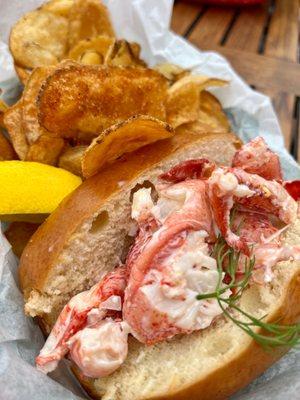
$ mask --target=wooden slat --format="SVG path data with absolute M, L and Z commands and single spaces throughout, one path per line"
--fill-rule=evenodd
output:
M 212 47 L 210 46 L 205 49 L 214 50 L 222 54 L 230 61 L 237 72 L 251 85 L 263 88 L 271 88 L 275 90 L 286 92 L 299 96 L 300 96 L 300 68 L 298 64 L 266 56 L 218 46 Z
M 297 62 L 298 40 L 298 29 L 299 5 L 298 0 L 276 0 L 275 9 L 270 22 L 264 50 L 264 54 L 270 56 L 294 62 Z M 293 94 L 288 94 L 289 90 L 286 92 L 273 92 L 272 96 L 284 136 L 287 147 L 289 149 L 291 144 L 293 128 L 293 117 L 295 98 Z M 282 74 L 289 76 L 289 72 L 283 69 Z M 300 66 L 297 67 L 300 71 Z
M 297 61 L 298 33 L 299 28 L 298 24 L 299 10 L 299 4 L 298 0 L 276 0 L 276 5 L 274 13 L 270 22 L 268 33 L 265 45 L 265 49 L 264 54 L 292 61 Z
M 198 15 L 202 8 L 201 6 L 197 6 L 185 3 L 178 2 L 174 5 L 171 25 L 171 29 L 176 33 L 180 35 L 184 35 Z
M 191 33 L 188 37 L 189 40 L 201 49 L 219 45 L 221 42 L 235 13 L 234 9 L 228 8 L 211 7 L 205 12 L 199 22 Z
M 295 98 L 294 96 L 284 92 L 279 92 L 275 90 L 268 88 L 256 88 L 270 97 L 278 118 L 284 137 L 286 149 L 290 150 L 291 148 L 293 120 L 293 115 L 295 103 Z
M 300 101 L 298 101 L 297 108 L 297 119 L 296 124 L 297 124 L 296 128 L 298 132 L 297 149 L 297 160 L 299 164 L 300 162 L 300 134 L 299 136 L 300 128 Z
M 224 46 L 231 48 L 242 50 L 246 50 L 249 52 L 256 52 L 258 51 L 263 32 L 268 16 L 268 7 L 266 3 L 264 6 L 259 6 L 255 7 L 247 8 L 240 12 L 231 30 L 230 31 Z

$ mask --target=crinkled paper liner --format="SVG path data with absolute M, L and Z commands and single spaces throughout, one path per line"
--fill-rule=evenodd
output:
M 196 72 L 230 80 L 229 87 L 214 89 L 213 93 L 220 99 L 232 123 L 233 129 L 245 142 L 258 135 L 264 137 L 272 149 L 279 153 L 286 179 L 300 179 L 300 168 L 284 148 L 284 143 L 280 128 L 269 98 L 251 89 L 233 70 L 228 62 L 221 56 L 212 52 L 202 52 L 190 45 L 185 40 L 168 30 L 172 8 L 172 1 L 166 0 L 106 0 L 118 36 L 140 43 L 142 47 L 142 56 L 150 65 L 168 61 L 192 69 Z M 17 275 L 17 261 L 4 237 L 0 231 L 0 399 L 11 400 L 63 400 L 86 398 L 64 363 L 51 377 L 43 375 L 34 368 L 34 359 L 44 342 L 43 336 L 37 325 L 31 319 L 24 317 L 22 296 L 18 288 Z M 265 400 L 300 399 L 300 365 L 299 352 L 292 350 L 283 358 L 263 375 L 239 393 L 231 397 L 236 400 Z M 33 0 L 0 0 L 1 19 L 0 30 L 0 86 L 4 91 L 3 97 L 12 104 L 21 90 L 16 78 L 7 44 L 10 27 L 23 13 L 40 5 L 43 1 Z

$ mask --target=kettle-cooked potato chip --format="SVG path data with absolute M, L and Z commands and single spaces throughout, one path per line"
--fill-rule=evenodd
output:
M 19 79 L 24 86 L 29 78 L 32 71 L 32 69 L 26 68 L 20 66 L 15 63 L 14 62 L 14 67 Z
M 138 115 L 120 123 L 110 127 L 104 131 L 96 138 L 92 142 L 85 152 L 82 159 L 82 169 L 84 177 L 88 178 L 100 171 L 103 167 L 105 165 L 112 162 L 125 153 L 131 152 L 145 145 L 164 139 L 168 138 L 174 135 L 174 131 L 171 126 L 164 122 L 148 116 Z
M 112 27 L 107 9 L 99 0 L 74 0 L 74 4 L 70 10 L 68 17 L 69 17 L 69 28 L 68 43 L 70 49 L 80 41 L 84 39 L 92 38 L 99 35 L 114 37 L 114 32 Z
M 230 126 L 228 119 L 222 108 L 221 104 L 217 98 L 207 91 L 203 90 L 200 95 L 200 102 L 199 115 L 198 120 L 208 124 L 210 126 L 218 131 L 229 132 Z
M 42 163 L 50 165 L 57 165 L 58 159 L 63 149 L 65 144 L 62 138 L 44 135 L 39 137 L 37 141 L 30 146 L 25 159 L 27 161 L 33 161 Z
M 11 144 L 10 143 L 2 133 L 0 131 L 0 161 L 10 160 L 17 159 L 16 154 Z
M 168 63 L 162 63 L 164 64 L 159 64 L 153 67 L 156 70 L 166 77 L 170 83 L 171 84 L 172 84 L 178 80 L 190 74 L 190 71 L 179 66 L 174 64 Z
M 104 63 L 108 65 L 121 66 L 141 66 L 145 67 L 146 65 L 144 61 L 140 59 L 139 55 L 140 53 L 140 46 L 136 43 L 130 43 L 123 39 L 121 40 L 116 40 L 109 50 L 104 61 Z
M 56 64 L 65 55 L 67 47 L 68 27 L 68 20 L 64 17 L 45 11 L 38 9 L 24 15 L 13 27 L 10 36 L 10 49 L 16 64 L 25 68 L 33 68 L 42 65 L 49 65 Z
M 200 95 L 201 91 L 210 86 L 225 86 L 228 82 L 220 79 L 203 76 L 194 76 L 190 75 L 182 78 L 177 81 L 168 89 L 167 108 L 167 122 L 171 124 L 175 128 L 182 124 L 192 122 L 197 120 L 199 115 L 200 99 Z
M 123 121 L 134 115 L 140 114 L 152 116 L 161 120 L 165 120 L 165 103 L 167 92 L 167 81 L 162 75 L 151 69 L 129 67 L 127 68 L 120 67 L 88 66 L 78 64 L 56 70 L 53 74 L 48 77 L 40 92 L 38 99 L 39 115 L 40 124 L 45 127 L 48 131 L 59 134 L 63 137 L 77 137 L 79 132 L 99 133 L 113 124 Z
M 106 55 L 111 46 L 113 45 L 115 40 L 111 37 L 101 35 L 90 39 L 86 39 L 79 42 L 69 51 L 68 58 L 78 61 L 82 62 L 82 63 L 91 65 L 91 63 L 84 62 L 83 57 L 90 52 L 94 52 L 99 56 L 100 62 L 97 64 L 103 64 Z
M 1 99 L 0 100 L 0 127 L 5 127 L 3 122 L 4 112 L 8 109 L 8 105 Z
M 8 132 L 13 145 L 14 149 L 18 155 L 21 160 L 25 159 L 28 149 L 28 144 L 24 133 L 22 129 L 22 106 L 21 101 L 18 101 L 5 112 L 3 120 L 4 120 L 4 124 Z
M 23 92 L 22 99 L 22 128 L 27 140 L 30 145 L 37 141 L 40 136 L 47 134 L 44 128 L 39 125 L 38 118 L 37 97 L 41 87 L 43 83 L 47 77 L 56 67 L 39 67 L 34 69 L 31 75 L 28 80 Z
M 50 0 L 50 1 L 46 3 L 42 6 L 42 10 L 44 11 L 48 11 L 52 13 L 56 14 L 60 16 L 67 17 L 74 3 L 74 0 Z
M 58 166 L 67 170 L 78 176 L 82 176 L 82 157 L 88 146 L 76 146 L 74 147 L 70 147 L 65 150 L 61 155 L 59 159 Z
M 218 99 L 210 93 L 204 90 L 200 95 L 200 101 L 199 114 L 197 120 L 195 121 L 183 124 L 176 128 L 176 132 L 181 133 L 186 132 L 198 134 L 210 132 L 230 132 L 230 125 L 228 120 L 226 116 Z

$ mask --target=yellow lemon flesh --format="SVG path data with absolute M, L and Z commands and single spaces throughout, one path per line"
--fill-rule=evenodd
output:
M 7 221 L 40 221 L 53 211 L 66 196 L 81 184 L 81 179 L 66 170 L 35 162 L 13 161 L 0 161 L 0 219 Z

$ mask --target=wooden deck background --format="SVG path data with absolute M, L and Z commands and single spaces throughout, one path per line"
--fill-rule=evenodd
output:
M 264 5 L 244 8 L 205 6 L 197 5 L 197 1 L 191 2 L 175 0 L 171 28 L 176 32 L 201 49 L 206 50 L 214 50 L 224 55 L 231 63 L 237 72 L 254 88 L 270 96 L 278 116 L 284 136 L 286 147 L 296 159 L 300 160 L 300 70 L 298 48 L 299 50 L 299 0 L 269 0 Z

